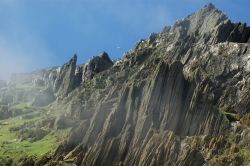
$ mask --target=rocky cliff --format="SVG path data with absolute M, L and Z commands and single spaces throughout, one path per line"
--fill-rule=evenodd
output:
M 224 164 L 239 165 L 249 163 L 249 144 L 250 136 L 249 129 L 243 121 L 244 117 L 249 117 L 250 95 L 249 87 L 250 57 L 249 46 L 250 29 L 243 23 L 233 23 L 219 10 L 210 4 L 197 12 L 179 21 L 173 27 L 165 27 L 163 31 L 157 34 L 152 34 L 148 39 L 139 41 L 134 49 L 130 51 L 119 61 L 115 63 L 113 67 L 95 76 L 81 87 L 74 94 L 67 111 L 68 118 L 76 119 L 80 125 L 72 129 L 72 133 L 68 138 L 57 150 L 53 157 L 59 160 L 71 161 L 77 165 L 204 165 Z
M 250 163 L 250 81 L 250 27 L 243 23 L 233 23 L 219 10 L 210 4 L 200 10 L 177 22 L 171 27 L 166 27 L 159 33 L 152 33 L 148 39 L 143 39 L 136 44 L 135 48 L 126 53 L 120 61 L 112 62 L 105 52 L 92 58 L 87 64 L 76 66 L 76 55 L 67 63 L 61 67 L 48 70 L 40 78 L 46 88 L 51 88 L 50 93 L 55 97 L 44 105 L 61 105 L 67 108 L 55 121 L 55 125 L 62 128 L 71 128 L 71 132 L 54 153 L 45 156 L 37 161 L 37 165 L 54 165 L 62 161 L 77 165 L 168 165 L 246 165 Z

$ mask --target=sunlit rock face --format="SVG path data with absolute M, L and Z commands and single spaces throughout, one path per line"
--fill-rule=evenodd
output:
M 61 96 L 63 97 L 65 96 L 74 89 L 75 85 L 75 73 L 76 67 L 77 57 L 75 54 L 70 61 L 62 66 L 56 78 L 54 85 L 54 89 L 53 89 L 57 96 Z
M 245 165 L 249 164 L 250 146 L 250 115 L 250 49 L 249 42 L 250 32 L 245 23 L 233 23 L 219 10 L 214 5 L 210 4 L 198 11 L 177 22 L 171 27 L 166 27 L 159 33 L 152 33 L 148 39 L 140 40 L 133 49 L 123 55 L 121 60 L 114 63 L 105 52 L 93 57 L 86 64 L 76 65 L 77 57 L 75 56 L 62 66 L 40 71 L 30 80 L 38 79 L 42 80 L 45 89 L 34 93 L 33 104 L 39 106 L 45 106 L 51 103 L 66 109 L 61 111 L 55 121 L 55 129 L 62 129 L 71 128 L 71 132 L 62 144 L 58 147 L 54 153 L 38 159 L 37 163 L 55 165 L 62 161 L 77 165 L 92 166 L 111 165 L 148 165 L 152 166 L 165 165 Z M 2 107 L 2 114 L 8 114 L 8 107 Z M 2 95 L 8 95 L 4 91 L 0 91 Z M 14 101 L 16 96 L 12 96 Z
M 230 150 L 234 144 L 229 140 L 242 133 L 249 133 L 236 144 L 240 147 L 249 148 L 249 144 L 245 143 L 250 140 L 249 129 L 240 124 L 240 118 L 244 117 L 243 121 L 247 123 L 250 102 L 249 97 L 250 92 L 249 85 L 250 76 L 249 69 L 249 61 L 250 49 L 248 43 L 250 34 L 249 27 L 241 23 L 233 23 L 219 10 L 210 4 L 200 10 L 179 21 L 173 27 L 167 27 L 160 33 L 151 35 L 148 39 L 139 41 L 135 48 L 126 53 L 120 61 L 105 71 L 93 76 L 87 70 L 90 66 L 85 67 L 83 80 L 92 79 L 87 83 L 83 83 L 83 87 L 79 88 L 70 102 L 67 112 L 67 116 L 77 121 L 79 125 L 75 127 L 67 140 L 56 151 L 54 158 L 71 161 L 77 165 L 197 165 L 223 163 L 229 163 L 233 165 L 237 165 L 249 162 L 246 156 Z M 239 133 L 232 128 L 236 125 Z M 91 72 L 96 67 L 93 65 Z
M 113 63 L 106 52 L 104 52 L 100 54 L 96 56 L 95 56 L 92 58 L 84 65 L 83 74 L 82 79 L 83 77 L 83 82 L 92 78 L 93 78 L 94 75 L 105 70 L 109 68 L 113 65 Z

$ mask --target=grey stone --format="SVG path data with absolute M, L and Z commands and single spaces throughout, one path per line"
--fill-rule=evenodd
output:
M 113 65 L 113 63 L 106 52 L 104 52 L 96 56 L 95 56 L 86 63 L 83 70 L 83 83 L 86 80 L 91 79 L 95 74 L 103 71 L 109 68 Z
M 54 91 L 57 97 L 58 96 L 63 97 L 67 95 L 70 92 L 76 87 L 75 82 L 75 73 L 76 67 L 77 57 L 75 54 L 70 60 L 70 61 L 63 65 L 60 70 L 59 74 L 58 74 L 54 84 Z

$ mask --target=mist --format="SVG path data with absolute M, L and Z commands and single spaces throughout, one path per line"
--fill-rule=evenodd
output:
M 9 80 L 11 73 L 19 73 L 26 72 L 42 68 L 49 66 L 53 64 L 52 62 L 55 57 L 51 50 L 48 47 L 43 40 L 27 22 L 23 17 L 22 6 L 18 2 L 14 1 L 0 1 L 1 8 L 0 17 L 1 22 L 0 35 L 0 80 Z
M 21 73 L 26 72 L 44 67 L 44 63 L 50 65 L 53 57 L 53 54 L 46 48 L 34 38 L 26 39 L 23 41 L 8 40 L 8 39 L 0 37 L 0 79 L 4 80 L 8 80 L 10 77 L 12 73 Z M 40 64 L 42 60 L 43 64 Z

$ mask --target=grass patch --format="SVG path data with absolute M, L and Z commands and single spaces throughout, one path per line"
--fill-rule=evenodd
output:
M 21 89 L 28 89 L 37 88 L 35 87 L 34 87 L 32 83 L 27 83 L 25 84 L 21 83 L 17 83 L 16 86 L 16 88 Z
M 250 149 L 246 148 L 241 148 L 239 151 L 239 155 L 243 157 L 247 157 L 247 159 L 250 155 Z
M 240 115 L 239 115 L 235 113 L 226 112 L 224 111 L 219 111 L 226 116 L 230 122 L 235 121 L 239 121 L 240 119 Z
M 10 108 L 17 109 L 26 109 L 30 108 L 29 104 L 27 103 L 19 103 L 15 105 Z
M 22 125 L 24 122 L 35 121 L 39 120 L 42 117 L 35 117 L 31 119 L 27 120 L 23 120 L 20 115 L 19 117 L 12 118 L 5 120 L 1 120 L 0 123 L 0 135 L 0 155 L 1 157 L 5 157 L 9 156 L 13 158 L 17 158 L 26 155 L 30 155 L 41 156 L 49 152 L 50 152 L 54 151 L 59 144 L 60 143 L 59 139 L 61 139 L 65 137 L 69 131 L 69 129 L 67 130 L 59 130 L 55 132 L 49 134 L 40 140 L 32 142 L 26 141 L 19 141 L 15 132 L 10 132 L 9 129 L 18 126 Z

